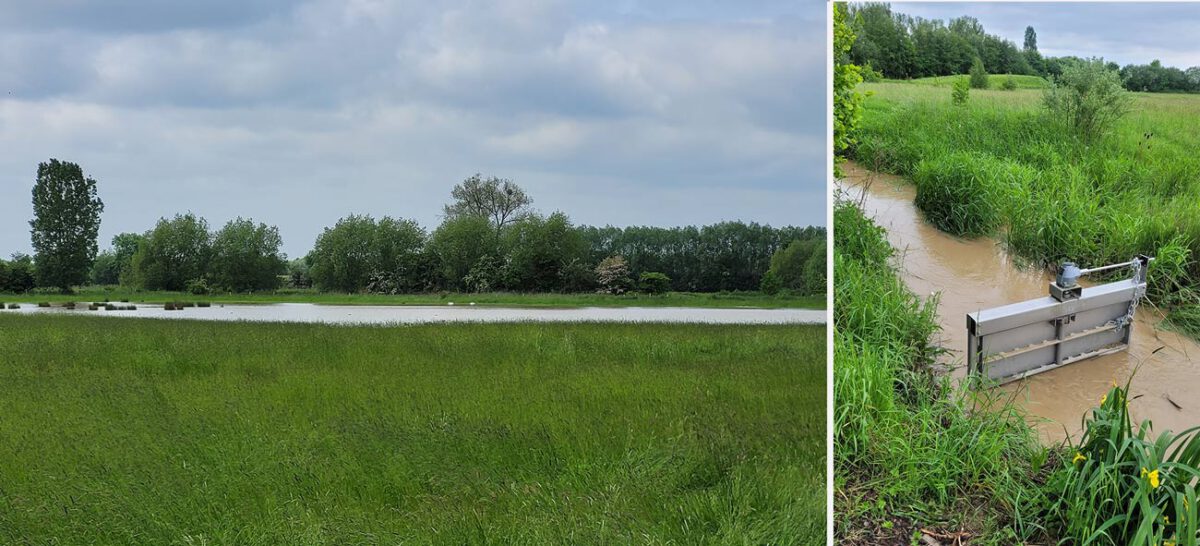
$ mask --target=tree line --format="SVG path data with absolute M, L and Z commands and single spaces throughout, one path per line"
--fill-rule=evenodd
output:
M 512 180 L 475 175 L 454 186 L 441 223 L 430 232 L 411 219 L 350 214 L 323 230 L 306 256 L 288 261 L 277 227 L 239 217 L 214 230 L 205 219 L 190 212 L 160 219 L 150 231 L 115 235 L 109 248 L 98 252 L 96 238 L 103 204 L 96 194 L 96 181 L 84 176 L 78 165 L 53 160 L 40 165 L 34 192 L 35 219 L 30 222 L 35 255 L 0 261 L 0 292 L 24 292 L 36 286 L 66 290 L 81 284 L 121 285 L 132 289 L 205 292 L 213 290 L 236 292 L 271 290 L 283 287 L 388 294 L 440 291 L 627 292 L 757 290 L 814 294 L 825 293 L 824 228 L 772 227 L 754 223 L 726 222 L 700 227 L 577 227 L 562 211 L 544 215 L 532 209 L 532 199 Z
M 1036 30 L 1031 26 L 1026 27 L 1021 47 L 1009 39 L 987 33 L 981 23 L 973 17 L 963 16 L 946 21 L 916 17 L 893 11 L 889 3 L 854 3 L 847 7 L 851 31 L 857 38 L 849 50 L 849 61 L 863 68 L 866 77 L 901 79 L 968 74 L 976 62 L 988 73 L 1000 74 L 1037 75 L 1051 80 L 1061 77 L 1065 68 L 1086 61 L 1074 56 L 1044 57 L 1038 50 Z M 1109 69 L 1118 73 L 1125 88 L 1131 91 L 1156 92 L 1200 92 L 1200 66 L 1181 69 L 1162 65 L 1161 61 L 1155 60 L 1148 64 L 1119 66 L 1115 63 L 1106 63 Z

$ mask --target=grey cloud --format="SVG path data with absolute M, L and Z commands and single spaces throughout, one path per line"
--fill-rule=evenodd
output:
M 102 244 L 116 232 L 147 230 L 158 217 L 192 209 L 215 225 L 240 215 L 280 225 L 288 254 L 303 255 L 321 228 L 350 212 L 412 217 L 431 228 L 452 184 L 477 171 L 510 177 L 529 188 L 541 210 L 563 210 L 582 223 L 677 225 L 735 219 L 783 224 L 825 224 L 825 35 L 806 13 L 789 4 L 772 17 L 769 2 L 754 6 L 744 18 L 717 11 L 665 21 L 606 12 L 594 16 L 577 5 L 532 0 L 466 1 L 451 6 L 366 0 L 318 0 L 225 28 L 161 28 L 154 32 L 84 31 L 75 42 L 56 40 L 63 30 L 31 28 L 0 39 L 22 47 L 0 55 L 0 79 L 18 91 L 0 103 L 0 253 L 27 249 L 28 194 L 37 162 L 53 157 L 79 162 L 97 180 L 107 205 L 101 230 Z M 54 77 L 33 68 L 50 61 L 58 64 Z M 810 17 L 824 19 L 824 5 L 815 4 Z

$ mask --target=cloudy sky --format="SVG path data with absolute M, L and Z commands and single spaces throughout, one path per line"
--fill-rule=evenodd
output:
M 1039 50 L 1043 55 L 1056 56 L 1102 57 L 1120 64 L 1147 64 L 1157 58 L 1167 65 L 1182 68 L 1200 65 L 1200 50 L 1195 41 L 1196 31 L 1200 26 L 1200 4 L 1176 2 L 1066 3 L 892 3 L 894 11 L 925 18 L 946 20 L 963 15 L 976 17 L 988 32 L 1009 39 L 1020 47 L 1023 42 L 1025 28 L 1032 25 L 1037 33 Z
M 433 228 L 453 184 L 476 172 L 510 178 L 527 188 L 540 212 L 564 211 L 580 224 L 647 225 L 701 224 L 734 219 L 779 225 L 825 225 L 825 5 L 821 2 L 772 1 L 580 2 L 529 0 L 427 2 L 402 0 L 249 0 L 167 1 L 0 0 L 0 255 L 29 250 L 30 192 L 38 163 L 52 157 L 77 162 L 97 181 L 106 209 L 102 218 L 101 248 L 118 232 L 147 230 L 160 217 L 190 210 L 207 218 L 214 229 L 238 215 L 280 226 L 287 254 L 301 257 L 323 227 L 352 212 L 407 217 Z

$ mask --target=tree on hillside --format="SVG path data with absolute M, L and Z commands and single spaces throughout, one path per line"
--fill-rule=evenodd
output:
M 980 89 L 988 89 L 988 74 L 981 59 L 976 57 L 970 70 L 970 84 L 971 88 Z
M 278 228 L 239 217 L 227 223 L 213 238 L 211 259 L 209 272 L 214 284 L 226 290 L 238 292 L 273 289 L 280 285 L 279 275 L 283 274 L 286 268 L 286 261 L 280 250 L 282 243 Z
M 850 62 L 849 53 L 855 41 L 855 33 L 847 22 L 848 14 L 846 5 L 842 3 L 835 3 L 833 28 L 834 38 L 833 50 L 834 60 L 833 96 L 834 108 L 834 134 L 833 143 L 835 176 L 842 176 L 839 164 L 845 160 L 845 155 L 856 143 L 855 132 L 860 121 L 865 96 L 853 88 L 862 81 L 861 68 Z
M 161 217 L 154 229 L 148 233 L 132 259 L 132 267 L 135 279 L 134 284 L 150 290 L 184 290 L 188 282 L 203 279 L 206 275 L 211 253 L 211 237 L 206 220 L 189 212 L 183 215 L 177 214 L 171 221 Z
M 452 195 L 454 202 L 444 206 L 444 213 L 447 218 L 454 218 L 473 215 L 488 218 L 497 233 L 508 224 L 515 221 L 528 212 L 532 201 L 519 186 L 510 180 L 493 177 L 484 178 L 479 174 L 475 174 L 453 188 Z
M 1037 36 L 1033 26 L 1028 26 L 1025 30 L 1023 48 L 1024 51 L 1036 52 L 1038 50 L 1037 43 Z
M 35 251 L 36 278 L 38 285 L 57 288 L 64 292 L 69 292 L 72 286 L 85 282 L 97 251 L 97 238 L 103 204 L 97 195 L 96 181 L 84 175 L 79 165 L 52 159 L 39 164 L 36 181 L 32 191 L 34 218 L 30 221 L 32 245 Z

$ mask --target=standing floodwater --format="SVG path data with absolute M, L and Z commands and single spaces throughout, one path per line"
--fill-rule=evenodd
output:
M 476 306 L 395 306 L 373 305 L 322 305 L 302 303 L 251 305 L 215 305 L 204 308 L 192 307 L 175 311 L 164 310 L 162 305 L 140 304 L 136 311 L 94 311 L 66 310 L 61 307 L 43 308 L 28 304 L 7 313 L 66 313 L 118 317 L 131 317 L 228 321 L 324 323 L 333 324 L 403 324 L 460 322 L 617 322 L 736 324 L 823 324 L 827 311 L 806 309 L 697 308 L 669 307 L 647 307 L 519 308 Z
M 898 249 L 900 273 L 909 288 L 922 297 L 941 292 L 938 311 L 941 328 L 939 343 L 951 351 L 945 359 L 956 365 L 955 373 L 959 378 L 967 372 L 962 366 L 966 344 L 965 314 L 986 308 L 1045 296 L 1052 276 L 1043 271 L 1019 268 L 999 242 L 988 238 L 968 240 L 945 234 L 926 222 L 913 203 L 915 190 L 912 184 L 898 177 L 875 173 L 851 162 L 843 166 L 846 177 L 839 185 L 853 198 L 862 197 L 864 212 L 887 230 L 889 242 Z M 1169 429 L 1177 431 L 1200 424 L 1200 373 L 1189 357 L 1200 356 L 1200 345 L 1185 337 L 1159 328 L 1161 319 L 1148 305 L 1139 306 L 1129 350 L 1083 361 L 999 387 L 1014 397 L 1032 415 L 1046 420 L 1038 423 L 1044 439 L 1062 439 L 1065 430 L 1075 436 L 1085 415 L 1114 383 L 1123 384 L 1141 363 L 1130 390 L 1131 408 L 1135 419 L 1151 419 L 1158 431 Z

